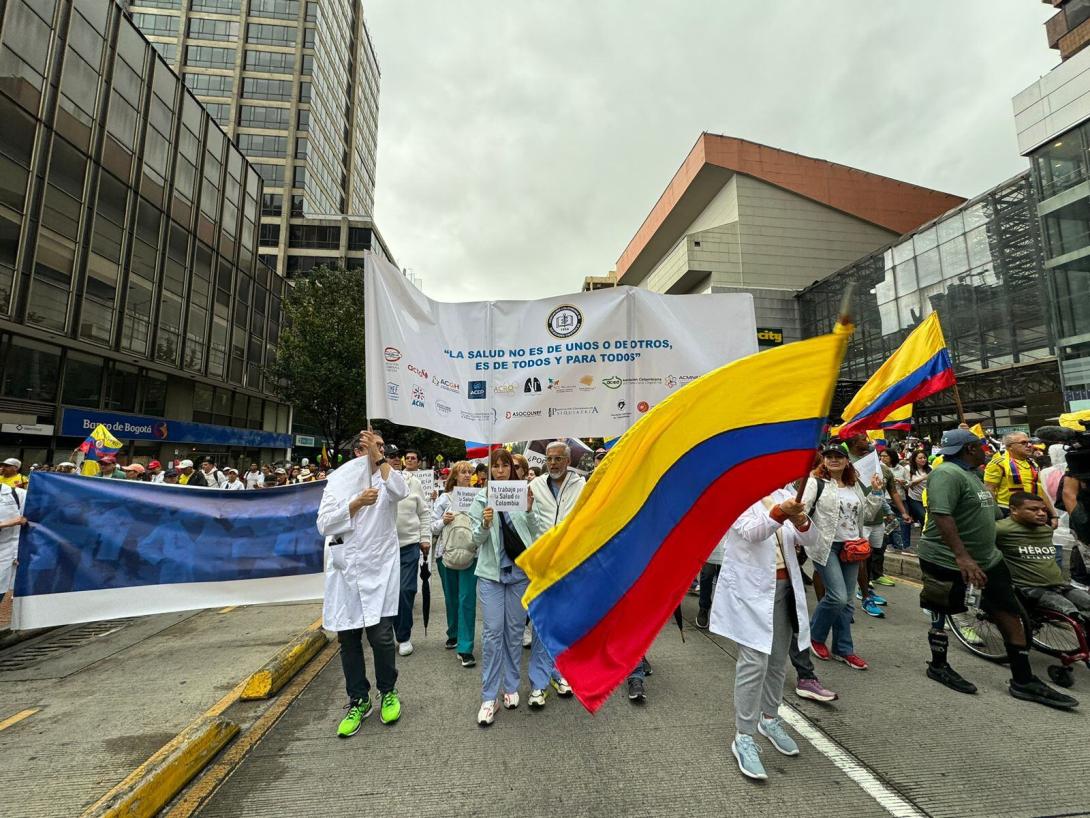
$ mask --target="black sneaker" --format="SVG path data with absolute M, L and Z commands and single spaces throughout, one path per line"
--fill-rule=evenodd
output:
M 709 626 L 709 611 L 703 609 L 699 609 L 695 621 L 695 626 L 700 629 L 707 629 Z
M 446 640 L 445 644 L 445 648 L 449 650 L 457 647 L 457 638 L 451 638 Z
M 469 668 L 475 666 L 476 662 L 474 655 L 471 653 L 459 653 L 458 656 L 461 662 L 462 667 Z
M 645 699 L 644 679 L 637 677 L 632 677 L 628 679 L 628 696 L 629 700 L 635 703 L 643 703 Z
M 936 669 L 929 661 L 926 672 L 928 677 L 959 693 L 972 694 L 977 693 L 977 687 L 962 677 L 947 664 Z
M 1035 676 L 1028 683 L 1019 684 L 1012 680 L 1009 684 L 1009 691 L 1012 696 L 1018 699 L 1035 702 L 1061 710 L 1070 710 L 1078 706 L 1077 700 L 1050 687 Z

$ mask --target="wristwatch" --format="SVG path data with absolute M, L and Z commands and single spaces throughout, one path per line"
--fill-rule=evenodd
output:
M 386 463 L 387 463 L 385 456 L 374 463 L 375 466 L 380 466 Z

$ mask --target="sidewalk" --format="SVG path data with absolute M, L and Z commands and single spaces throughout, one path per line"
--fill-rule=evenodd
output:
M 216 702 L 320 615 L 320 602 L 188 612 L 123 620 L 91 628 L 79 625 L 62 627 L 0 653 L 0 721 L 27 710 L 37 711 L 0 732 L 0 816 L 75 816 L 110 789 L 191 721 Z M 84 641 L 81 637 L 98 629 L 102 633 Z M 37 658 L 27 663 L 19 660 L 34 654 Z

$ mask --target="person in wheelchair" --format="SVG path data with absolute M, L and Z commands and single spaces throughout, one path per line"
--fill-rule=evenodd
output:
M 996 544 L 1009 568 L 1015 589 L 1028 605 L 1052 610 L 1080 620 L 1085 627 L 1090 627 L 1090 593 L 1075 587 L 1065 581 L 1055 555 L 1049 509 L 1041 497 L 1027 492 L 1013 492 L 1010 497 L 1010 516 L 996 524 Z

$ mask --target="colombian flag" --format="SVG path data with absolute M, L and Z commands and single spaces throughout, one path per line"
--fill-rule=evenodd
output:
M 489 444 L 477 442 L 466 441 L 466 456 L 467 460 L 485 458 L 489 456 L 490 450 Z M 494 444 L 491 448 L 500 448 L 499 444 Z
M 77 449 L 85 455 L 81 467 L 81 473 L 88 476 L 93 476 L 99 473 L 98 461 L 105 455 L 114 455 L 123 446 L 122 442 L 116 438 L 112 434 L 103 424 L 99 424 Z
M 531 580 L 523 599 L 538 634 L 584 706 L 593 713 L 635 666 L 686 593 L 692 579 L 729 526 L 748 507 L 773 490 L 809 472 L 826 417 L 851 327 L 839 326 L 833 334 L 775 348 L 735 361 L 686 385 L 651 410 L 619 440 L 593 474 L 569 516 L 543 536 L 516 560 Z
M 952 362 L 945 343 L 938 314 L 933 312 L 907 337 L 900 347 L 861 388 L 843 412 L 844 422 L 839 428 L 838 435 L 846 439 L 859 432 L 878 427 L 895 409 L 954 385 L 955 379 Z
M 913 403 L 908 403 L 889 414 L 880 424 L 881 430 L 891 430 L 910 431 L 912 427 L 912 423 Z

